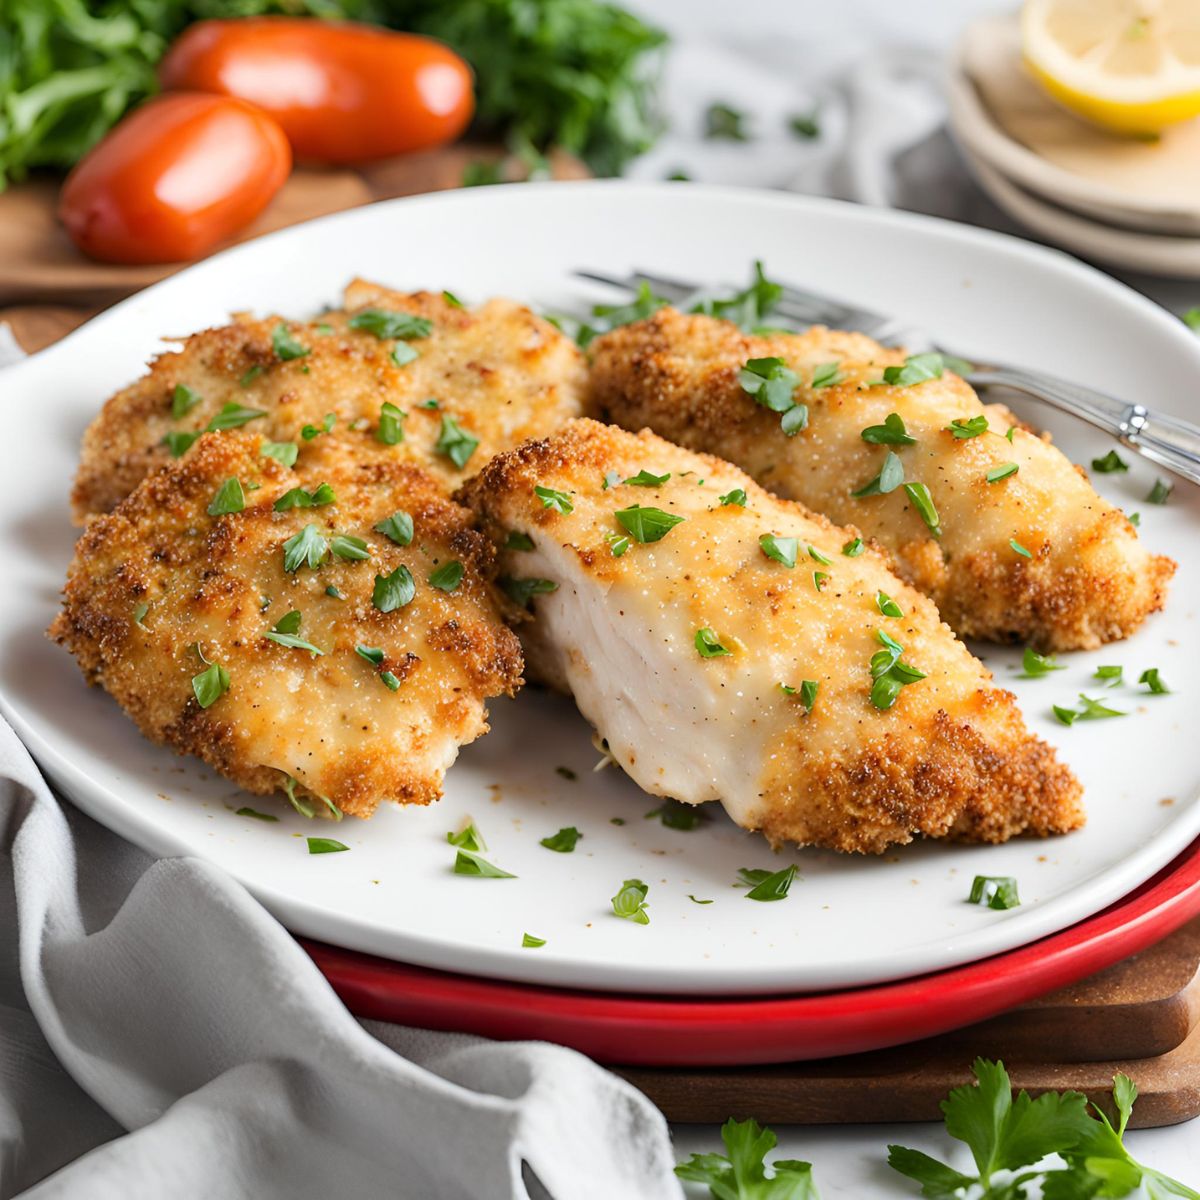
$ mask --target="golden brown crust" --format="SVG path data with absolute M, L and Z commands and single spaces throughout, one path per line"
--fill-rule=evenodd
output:
M 367 817 L 382 799 L 425 804 L 439 795 L 442 775 L 461 745 L 486 731 L 484 701 L 521 685 L 520 646 L 495 615 L 492 546 L 473 528 L 470 514 L 444 498 L 441 482 L 402 460 L 339 465 L 319 475 L 288 469 L 260 453 L 260 436 L 234 431 L 204 436 L 182 459 L 150 475 L 110 514 L 91 518 L 80 540 L 51 635 L 72 652 L 88 679 L 109 691 L 150 739 L 195 755 L 252 793 L 274 793 L 289 774 L 313 795 L 328 797 L 344 812 Z M 283 570 L 283 543 L 311 524 L 330 543 L 336 534 L 362 538 L 371 552 L 367 562 L 329 555 L 319 569 Z M 413 574 L 417 594 L 408 606 L 384 614 L 371 602 L 375 579 L 404 566 Z M 208 709 L 198 706 L 191 679 L 205 668 L 198 651 L 227 669 L 232 687 Z M 276 512 L 273 502 L 297 485 L 312 491 L 327 482 L 337 495 L 334 504 Z M 298 635 L 324 651 L 320 658 L 264 637 L 292 609 L 303 614 Z M 213 518 L 206 511 L 220 485 L 234 476 L 243 484 L 245 509 Z M 373 527 L 401 507 L 413 517 L 413 544 L 400 548 Z M 463 564 L 462 582 L 449 594 L 429 585 L 431 570 L 453 559 Z M 384 651 L 378 667 L 355 652 L 359 644 Z M 383 670 L 400 683 L 394 692 L 383 685 Z
M 769 838 L 874 853 L 918 835 L 999 842 L 1024 831 L 1041 835 L 1070 831 L 1083 823 L 1079 784 L 1046 744 L 1027 732 L 1012 695 L 994 686 L 990 675 L 941 622 L 932 602 L 890 572 L 887 557 L 873 547 L 854 558 L 839 553 L 854 532 L 770 494 L 721 459 L 680 449 L 646 431 L 635 434 L 584 420 L 496 457 L 458 495 L 480 514 L 485 532 L 501 547 L 513 530 L 530 536 L 534 549 L 501 551 L 501 569 L 516 578 L 545 578 L 559 586 L 514 613 L 531 662 L 548 681 L 572 689 L 583 712 L 609 742 L 613 757 L 645 790 L 691 802 L 721 799 L 737 822 Z M 880 628 L 896 638 L 926 678 L 903 688 L 893 708 L 881 712 L 870 703 L 870 661 Z M 622 531 L 613 514 L 636 502 L 685 518 L 658 541 L 613 554 L 611 539 Z M 829 561 L 802 555 L 791 569 L 765 557 L 758 541 L 763 533 L 794 537 Z M 697 628 L 710 627 L 731 654 L 703 659 L 692 642 Z M 818 702 L 809 714 L 779 685 L 818 682 Z M 533 489 L 539 486 L 568 494 L 572 512 L 546 507 Z M 622 482 L 642 470 L 671 477 L 656 487 L 636 487 Z M 881 590 L 900 605 L 902 618 L 882 616 L 877 596 Z M 740 487 L 747 505 L 723 505 L 718 498 Z
M 158 356 L 143 377 L 111 398 L 86 432 L 72 502 L 77 519 L 111 509 L 151 471 L 171 460 L 164 436 L 201 431 L 228 402 L 265 412 L 245 427 L 269 440 L 298 443 L 302 459 L 317 460 L 342 448 L 357 458 L 407 459 L 419 463 L 452 488 L 480 466 L 488 455 L 548 430 L 580 412 L 585 381 L 583 358 L 572 342 L 529 309 L 506 300 L 493 300 L 475 310 L 457 307 L 438 294 L 396 292 L 357 279 L 346 288 L 345 307 L 308 323 L 239 316 L 230 324 L 184 338 L 181 348 Z M 349 325 L 355 313 L 371 307 L 423 317 L 434 323 L 430 335 L 407 342 L 419 355 L 400 366 L 391 357 L 397 342 Z M 444 416 L 451 416 L 480 443 L 461 469 L 436 447 Z M 381 409 L 386 401 L 406 412 L 403 442 L 387 446 L 377 441 Z M 283 362 L 275 352 L 272 335 L 281 322 L 309 354 Z M 177 419 L 171 416 L 171 403 L 177 384 L 190 388 L 201 400 Z M 301 435 L 305 425 L 318 429 L 329 412 L 335 415 L 334 429 L 309 441 Z
M 591 409 L 630 429 L 648 427 L 687 446 L 715 451 L 740 465 L 766 487 L 864 531 L 887 547 L 900 574 L 935 600 L 946 620 L 963 636 L 1032 643 L 1049 650 L 1089 649 L 1128 635 L 1163 604 L 1174 563 L 1148 553 L 1124 515 L 1100 498 L 1083 476 L 1046 440 L 1017 424 L 1011 441 L 1002 436 L 1014 423 L 1003 406 L 984 406 L 966 382 L 951 374 L 909 387 L 880 385 L 883 368 L 904 363 L 904 352 L 884 349 L 865 337 L 816 327 L 800 335 L 749 336 L 725 321 L 663 309 L 644 321 L 617 329 L 592 343 Z M 778 415 L 760 406 L 739 386 L 738 370 L 749 358 L 781 357 L 802 379 L 794 398 L 809 407 L 808 428 L 792 438 L 783 433 Z M 933 537 L 903 489 L 858 499 L 850 493 L 877 473 L 889 449 L 902 458 L 906 480 L 927 484 L 941 519 L 941 536 Z M 889 412 L 899 413 L 916 445 L 871 446 L 860 438 L 865 426 L 882 423 Z M 956 439 L 947 424 L 984 414 L 991 428 L 976 438 Z M 832 386 L 812 387 L 815 366 L 838 363 L 842 379 Z M 1015 461 L 1018 472 L 993 485 L 986 477 L 990 468 Z

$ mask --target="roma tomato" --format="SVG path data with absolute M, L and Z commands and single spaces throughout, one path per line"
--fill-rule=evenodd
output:
M 269 112 L 286 131 L 297 157 L 329 163 L 354 163 L 439 145 L 461 134 L 473 114 L 472 74 L 466 63 L 443 44 L 415 35 L 391 32 L 362 25 L 301 18 L 268 17 L 202 21 L 188 28 L 172 46 L 159 67 L 162 87 L 218 92 L 246 100 Z
M 91 258 L 118 263 L 164 263 L 196 258 L 243 228 L 261 212 L 288 177 L 292 156 L 285 133 L 270 116 L 239 100 L 204 93 L 178 93 L 152 99 L 122 120 L 70 173 L 60 195 L 59 216 L 75 244 Z

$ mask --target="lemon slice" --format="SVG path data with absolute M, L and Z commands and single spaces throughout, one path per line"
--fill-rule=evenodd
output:
M 1027 0 L 1022 15 L 1022 39 L 1024 58 L 1033 73 L 1056 100 L 1082 117 L 1105 127 L 1132 134 L 1155 134 L 1167 126 L 1200 115 L 1200 2 L 1196 0 Z

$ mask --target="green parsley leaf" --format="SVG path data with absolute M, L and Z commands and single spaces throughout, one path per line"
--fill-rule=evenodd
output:
M 202 661 L 207 664 L 206 669 L 194 676 L 191 681 L 194 695 L 201 708 L 206 709 L 212 706 L 223 695 L 228 691 L 231 685 L 231 679 L 227 670 L 217 662 L 211 662 L 205 658 L 197 643 L 195 648 Z
M 811 712 L 815 704 L 819 688 L 819 681 L 804 680 L 799 689 L 783 683 L 779 684 L 780 689 L 786 696 L 798 696 L 806 712 Z
M 368 332 L 381 339 L 419 339 L 428 337 L 434 325 L 431 320 L 408 313 L 385 310 L 377 308 L 367 308 L 353 315 L 348 323 L 351 328 Z
M 1118 665 L 1102 665 L 1097 667 L 1094 676 L 1096 679 L 1107 682 L 1107 686 L 1114 687 L 1120 684 L 1122 680 L 1123 670 L 1122 666 Z
M 316 811 L 312 804 L 305 798 L 297 794 L 298 781 L 289 775 L 285 774 L 283 787 L 290 803 L 297 813 L 309 819 L 315 818 Z M 327 806 L 331 817 L 339 823 L 344 816 L 341 811 L 329 798 L 317 795 L 320 800 Z
M 1151 490 L 1146 497 L 1146 502 L 1157 505 L 1165 505 L 1174 489 L 1174 484 L 1161 478 L 1157 478 Z
M 907 387 L 941 377 L 944 369 L 943 355 L 935 352 L 930 352 L 907 357 L 903 366 L 888 366 L 883 373 L 883 383 L 894 386 Z
M 1019 469 L 1019 464 L 1012 462 L 1007 462 L 998 465 L 988 470 L 985 477 L 989 484 L 995 484 L 1017 473 Z
M 1094 458 L 1091 462 L 1092 469 L 1099 473 L 1128 472 L 1129 466 L 1113 448 L 1100 458 Z
M 528 534 L 518 531 L 509 531 L 503 549 L 515 551 L 532 551 L 535 547 L 534 541 Z
M 260 456 L 273 458 L 287 468 L 293 467 L 298 457 L 299 446 L 293 442 L 278 442 L 264 441 L 260 447 Z
M 419 357 L 419 352 L 409 343 L 405 341 L 399 341 L 393 347 L 390 353 L 390 358 L 394 366 L 402 367 L 410 363 Z
M 1127 515 L 1127 518 L 1131 525 L 1136 528 L 1140 528 L 1140 513 L 1134 512 Z
M 486 878 L 517 878 L 514 874 L 507 872 L 481 857 L 477 852 L 461 847 L 457 851 L 453 870 L 454 874 Z
M 254 364 L 240 377 L 239 384 L 241 387 L 246 388 L 265 372 L 265 367 L 260 364 Z
M 337 840 L 319 837 L 308 837 L 306 839 L 309 855 L 348 851 L 349 847 Z
M 540 948 L 546 944 L 546 940 L 527 933 L 523 933 L 521 948 Z
M 614 512 L 615 517 L 635 540 L 644 544 L 658 541 L 686 518 L 662 510 L 658 508 L 635 505 Z
M 452 307 L 461 309 L 465 307 L 462 301 L 453 293 L 447 290 L 442 290 L 442 297 L 445 302 Z
M 264 822 L 275 823 L 280 819 L 275 815 L 263 813 L 247 806 L 243 806 L 237 810 L 235 815 L 247 817 L 259 820 Z
M 828 573 L 819 571 L 813 571 L 813 581 L 815 589 L 820 592 L 830 577 Z
M 542 502 L 543 508 L 553 510 L 565 515 L 572 513 L 574 509 L 573 503 L 568 493 L 538 485 L 534 489 L 535 494 Z
M 795 136 L 807 140 L 817 139 L 821 133 L 817 118 L 818 112 L 815 108 L 811 113 L 807 114 L 794 115 L 788 119 L 788 127 Z
M 832 560 L 810 543 L 807 547 L 807 552 L 810 558 L 823 565 L 831 565 Z
M 975 438 L 988 430 L 988 418 L 984 415 L 980 414 L 973 417 L 953 420 L 946 428 L 957 440 L 965 440 Z
M 729 655 L 733 652 L 721 644 L 716 633 L 710 628 L 706 627 L 697 630 L 694 639 L 694 646 L 702 658 L 711 658 L 719 656 Z
M 245 407 L 229 401 L 211 420 L 205 428 L 203 432 L 219 432 L 241 427 L 253 420 L 262 418 L 267 415 L 266 411 Z
M 323 655 L 324 651 L 297 635 L 302 619 L 301 613 L 297 610 L 292 610 L 276 623 L 273 629 L 264 633 L 264 637 L 282 646 L 310 651 L 315 656 Z
M 1065 664 L 1058 664 L 1052 655 L 1044 656 L 1035 651 L 1032 647 L 1026 647 L 1023 656 L 1023 670 L 1021 674 L 1022 678 L 1040 678 L 1054 671 L 1065 669 Z
M 929 489 L 924 483 L 916 482 L 907 482 L 903 484 L 905 491 L 913 505 L 932 534 L 936 538 L 941 536 L 940 520 Z
M 812 389 L 818 390 L 835 385 L 841 381 L 843 376 L 838 362 L 814 365 L 811 384 Z
M 783 413 L 781 419 L 781 428 L 787 437 L 793 437 L 807 427 L 808 419 L 808 407 L 803 404 L 795 404 Z
M 455 591 L 460 584 L 464 573 L 464 567 L 461 561 L 453 560 L 443 564 L 430 573 L 428 580 L 430 586 L 448 593 Z
M 1053 705 L 1052 710 L 1057 720 L 1062 724 L 1068 726 L 1073 725 L 1078 718 L 1079 714 L 1073 709 L 1058 705 Z
M 745 331 L 750 332 L 763 324 L 764 320 L 784 296 L 782 286 L 766 278 L 762 262 L 757 259 L 754 265 L 754 275 L 748 287 L 727 299 L 706 299 L 694 305 L 691 311 L 731 321 Z
M 744 489 L 740 488 L 736 488 L 718 497 L 721 506 L 728 506 L 745 507 L 747 503 L 747 495 Z
M 487 851 L 487 846 L 480 832 L 473 821 L 468 821 L 461 829 L 456 832 L 447 833 L 447 843 L 474 852 L 483 852 Z
M 336 422 L 336 414 L 331 412 L 326 414 L 320 427 L 309 424 L 302 426 L 301 435 L 305 441 L 310 441 L 323 434 L 327 434 L 331 432 Z
M 668 796 L 661 805 L 645 814 L 645 819 L 658 818 L 663 826 L 678 831 L 693 831 L 708 821 L 708 816 L 701 806 L 682 802 Z
M 799 869 L 793 864 L 773 873 L 760 869 L 741 868 L 739 872 L 742 882 L 750 886 L 750 890 L 746 893 L 745 898 L 765 902 L 781 900 L 787 897 L 791 885 Z
M 540 840 L 539 844 L 548 849 L 560 853 L 572 853 L 578 841 L 583 836 L 576 827 L 564 827 L 555 834 Z
M 463 469 L 479 444 L 479 439 L 461 428 L 455 418 L 447 414 L 443 415 L 439 435 L 434 447 L 435 452 L 442 454 L 449 458 L 458 469 Z
M 354 648 L 356 653 L 376 667 L 381 666 L 385 658 L 385 653 L 382 648 L 372 647 L 362 645 L 358 645 Z
M 352 535 L 338 534 L 333 537 L 330 543 L 330 549 L 335 556 L 348 561 L 362 561 L 370 558 L 370 550 L 365 540 Z
M 810 1163 L 795 1160 L 775 1160 L 771 1176 L 766 1175 L 765 1157 L 777 1144 L 776 1136 L 771 1130 L 761 1128 L 753 1119 L 740 1122 L 729 1119 L 720 1131 L 728 1154 L 693 1154 L 689 1160 L 676 1166 L 675 1173 L 680 1179 L 707 1185 L 716 1200 L 818 1200 Z
M 1081 693 L 1079 697 L 1081 706 L 1079 713 L 1079 720 L 1092 720 L 1123 716 L 1128 714 L 1122 711 L 1116 710 L 1106 706 L 1100 701 L 1094 700 Z
M 841 551 L 842 554 L 847 557 L 856 557 L 862 554 L 866 548 L 863 540 L 859 537 L 855 537 L 844 544 Z
M 794 537 L 779 537 L 773 534 L 765 534 L 759 537 L 759 544 L 763 553 L 767 558 L 778 562 L 788 568 L 795 568 L 799 546 L 799 540 Z
M 876 603 L 879 610 L 884 616 L 895 618 L 902 618 L 904 614 L 898 604 L 889 596 L 880 590 L 876 595 Z
M 387 576 L 376 574 L 372 598 L 373 606 L 383 613 L 392 612 L 409 604 L 415 596 L 415 582 L 407 566 L 401 564 Z
M 325 588 L 325 595 L 335 599 L 342 600 L 346 598 L 344 596 L 335 585 L 330 585 Z
M 381 407 L 379 420 L 375 435 L 376 440 L 385 445 L 396 445 L 404 441 L 404 422 L 408 414 L 391 402 L 384 402 Z
M 294 338 L 284 323 L 279 323 L 272 332 L 272 344 L 275 355 L 282 361 L 289 361 L 309 355 L 311 351 Z
M 300 486 L 295 487 L 282 494 L 273 504 L 274 511 L 287 511 L 294 508 L 313 508 L 335 503 L 337 498 L 329 484 L 323 482 L 311 492 Z
M 713 903 L 713 899 L 700 899 L 694 896 L 694 894 L 688 894 L 688 898 L 694 903 L 700 905 L 707 905 Z
M 1009 441 L 1010 445 L 1014 443 L 1014 438 L 1016 430 L 1016 425 L 1009 427 L 1004 436 Z
M 507 595 L 517 604 L 523 606 L 527 605 L 532 596 L 551 593 L 557 590 L 558 586 L 557 582 L 545 579 L 502 577 L 499 581 L 500 585 Z
M 636 475 L 627 478 L 622 482 L 627 485 L 659 488 L 671 478 L 671 473 L 656 475 L 642 468 Z
M 138 627 L 144 630 L 148 628 L 142 623 L 149 610 L 149 605 L 142 601 L 133 608 L 133 623 Z
M 905 650 L 899 643 L 883 630 L 876 630 L 876 638 L 884 648 L 873 655 L 869 666 L 873 683 L 869 700 L 878 709 L 886 711 L 894 705 L 903 687 L 925 678 L 925 674 L 900 659 Z
M 185 415 L 198 404 L 202 402 L 203 397 L 185 384 L 180 383 L 175 386 L 172 394 L 170 410 L 173 418 L 178 419 Z
M 894 451 L 888 451 L 879 473 L 859 489 L 851 492 L 852 497 L 861 498 L 873 495 L 891 493 L 904 482 L 904 471 L 902 462 Z
M 1009 545 L 1016 553 L 1026 558 L 1032 558 L 1032 553 L 1014 538 L 1010 538 Z
M 576 342 L 584 349 L 600 333 L 647 318 L 669 303 L 664 299 L 654 294 L 649 284 L 642 281 L 632 302 L 622 305 L 595 305 L 592 310 L 592 316 L 598 320 L 598 327 L 581 324 L 576 335 Z
M 785 360 L 778 357 L 749 359 L 739 371 L 737 378 L 742 390 L 753 397 L 758 404 L 783 415 L 796 406 L 793 396 L 795 388 L 800 384 L 799 376 L 787 367 Z
M 621 557 L 629 548 L 631 544 L 629 536 L 616 533 L 611 533 L 605 536 L 610 548 L 611 552 L 614 557 Z
M 746 114 L 722 102 L 711 103 L 705 113 L 705 137 L 710 140 L 729 140 L 743 142 L 750 140 L 744 126 Z
M 975 875 L 968 899 L 969 903 L 986 906 L 998 910 L 1007 910 L 1020 905 L 1016 878 L 1010 877 Z
M 374 530 L 383 534 L 396 545 L 405 546 L 411 544 L 414 534 L 414 525 L 412 516 L 404 510 L 397 510 L 395 513 L 375 524 Z
M 648 886 L 638 879 L 628 879 L 623 882 L 621 889 L 611 899 L 613 912 L 618 917 L 643 925 L 649 924 L 649 917 L 646 911 L 646 897 L 648 893 Z
M 214 517 L 223 515 L 236 514 L 242 512 L 245 506 L 244 492 L 240 480 L 232 476 L 221 485 L 210 502 L 206 510 L 209 515 Z
M 868 426 L 861 431 L 862 441 L 872 444 L 909 445 L 916 444 L 917 440 L 908 434 L 903 420 L 898 413 L 893 412 L 887 415 L 883 424 Z
M 173 458 L 180 458 L 199 437 L 200 433 L 170 432 L 165 435 L 163 440 Z
M 1138 680 L 1138 684 L 1144 684 L 1148 687 L 1151 694 L 1168 694 L 1170 690 L 1161 679 L 1158 668 L 1149 668 L 1141 673 Z

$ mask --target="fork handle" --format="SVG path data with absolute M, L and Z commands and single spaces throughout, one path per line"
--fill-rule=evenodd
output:
M 1148 409 L 1143 405 L 1129 403 L 1095 390 L 1037 371 L 1001 366 L 980 366 L 965 377 L 974 387 L 1005 387 L 1028 395 L 1087 422 L 1109 434 L 1153 461 L 1194 483 L 1200 483 L 1200 426 Z

